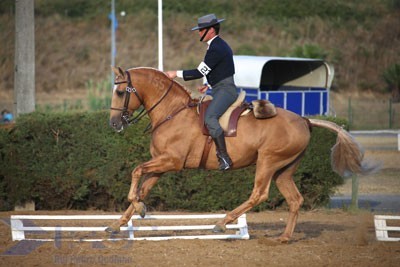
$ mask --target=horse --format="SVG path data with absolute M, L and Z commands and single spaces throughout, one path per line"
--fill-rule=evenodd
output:
M 105 231 L 118 232 L 120 226 L 125 225 L 136 211 L 144 218 L 146 211 L 143 201 L 162 175 L 167 172 L 199 168 L 207 138 L 202 132 L 198 113 L 195 108 L 198 104 L 181 84 L 171 79 L 164 73 L 155 69 L 143 67 L 129 69 L 124 71 L 119 67 L 112 67 L 115 76 L 110 115 L 110 126 L 119 132 L 131 123 L 137 121 L 145 115 L 149 115 L 151 126 L 151 140 L 150 149 L 151 159 L 136 166 L 131 174 L 131 186 L 127 197 L 130 205 L 118 221 L 114 221 Z M 362 150 L 349 133 L 333 122 L 315 119 L 307 119 L 285 109 L 277 108 L 277 115 L 268 119 L 256 119 L 253 112 L 241 117 L 238 123 L 236 137 L 226 139 L 228 152 L 233 162 L 233 170 L 256 164 L 254 186 L 249 199 L 230 212 L 214 226 L 213 232 L 224 232 L 227 225 L 268 198 L 271 181 L 274 180 L 278 189 L 284 197 L 289 207 L 289 214 L 285 230 L 277 239 L 281 242 L 288 242 L 293 235 L 303 198 L 293 181 L 293 175 L 298 167 L 310 140 L 310 131 L 312 127 L 321 127 L 337 133 L 337 141 L 332 149 L 331 160 L 333 170 L 341 175 L 350 174 L 369 174 L 373 169 L 364 160 Z M 218 169 L 218 161 L 214 144 L 212 144 L 204 166 L 205 169 Z M 133 113 L 142 106 L 142 112 L 132 119 Z

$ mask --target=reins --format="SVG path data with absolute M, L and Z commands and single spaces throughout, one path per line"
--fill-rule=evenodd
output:
M 184 106 L 179 109 L 170 115 L 169 115 L 162 121 L 153 128 L 152 131 L 153 132 L 160 126 L 166 122 L 170 120 L 179 113 L 185 109 L 188 108 L 196 107 L 197 105 L 197 103 L 192 102 L 189 97 L 189 102 Z M 148 130 L 147 128 L 146 130 Z
M 130 118 L 129 112 L 128 108 L 130 99 L 130 94 L 133 92 L 138 99 L 141 105 L 144 107 L 144 101 L 143 100 L 138 93 L 136 89 L 132 84 L 131 76 L 129 71 L 125 71 L 127 76 L 127 80 L 113 83 L 116 85 L 120 84 L 127 83 L 125 100 L 123 108 L 117 108 L 111 107 L 110 110 L 116 110 L 121 111 L 121 118 L 125 124 L 129 125 L 131 124 L 135 124 L 141 120 L 145 115 L 147 115 L 157 107 L 168 94 L 171 90 L 173 86 L 173 80 L 171 80 L 171 83 L 166 91 L 160 99 L 148 110 L 144 108 L 134 118 Z M 156 130 L 160 126 L 166 122 L 170 120 L 184 109 L 197 106 L 197 104 L 192 102 L 189 96 L 189 100 L 187 104 L 167 117 L 153 128 L 152 132 Z M 144 133 L 151 129 L 151 122 L 145 128 Z

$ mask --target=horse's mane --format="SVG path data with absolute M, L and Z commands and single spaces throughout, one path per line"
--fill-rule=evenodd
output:
M 158 75 L 161 75 L 165 77 L 166 79 L 171 80 L 164 72 L 159 70 L 155 68 L 149 67 L 134 67 L 127 70 L 149 70 L 154 72 Z M 173 79 L 174 84 L 175 84 L 182 90 L 191 98 L 192 98 L 192 91 L 188 89 L 180 83 L 178 81 L 174 80 Z

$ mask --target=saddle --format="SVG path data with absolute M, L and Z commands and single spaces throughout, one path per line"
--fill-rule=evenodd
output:
M 249 104 L 244 101 L 246 95 L 245 91 L 241 91 L 238 97 L 234 103 L 230 106 L 224 114 L 220 117 L 219 122 L 223 130 L 226 137 L 235 137 L 237 133 L 237 127 L 238 121 L 240 117 L 248 114 L 253 109 L 254 116 L 258 119 L 263 119 L 270 118 L 276 115 L 276 111 L 275 107 L 272 103 L 267 100 L 256 100 Z M 210 136 L 204 120 L 205 113 L 208 107 L 211 102 L 212 98 L 211 96 L 206 96 L 204 100 L 199 104 L 198 109 L 200 124 L 202 131 L 203 135 Z
M 237 99 L 227 110 L 219 119 L 220 124 L 224 131 L 226 137 L 232 137 L 236 136 L 237 131 L 237 127 L 238 121 L 240 117 L 248 114 L 252 109 L 254 114 L 255 118 L 260 119 L 265 119 L 273 117 L 277 114 L 275 107 L 272 103 L 267 100 L 256 100 L 249 104 L 244 101 L 246 93 L 243 90 L 239 95 Z M 209 152 L 211 148 L 212 143 L 212 139 L 205 124 L 204 119 L 205 113 L 207 108 L 211 101 L 212 97 L 210 96 L 206 96 L 206 100 L 200 101 L 198 108 L 199 119 L 203 134 L 207 136 L 199 166 L 201 168 L 205 168 L 208 157 Z
M 224 114 L 220 117 L 219 122 L 221 126 L 224 131 L 226 137 L 232 137 L 236 136 L 237 127 L 237 123 L 240 116 L 247 114 L 249 111 L 245 112 L 248 108 L 243 105 L 245 97 L 245 93 L 243 90 L 239 95 L 237 99 L 227 110 Z M 200 116 L 200 126 L 201 124 L 203 134 L 209 136 L 209 133 L 204 121 L 205 113 L 208 107 L 211 102 L 212 98 L 211 96 L 206 96 L 205 100 L 200 103 L 198 111 Z

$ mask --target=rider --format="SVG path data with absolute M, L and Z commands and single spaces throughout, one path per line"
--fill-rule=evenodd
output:
M 234 81 L 233 76 L 235 72 L 233 57 L 233 53 L 230 47 L 219 35 L 220 23 L 225 19 L 219 19 L 213 14 L 208 14 L 198 19 L 198 25 L 190 30 L 194 31 L 198 30 L 201 42 L 206 42 L 208 46 L 204 59 L 196 69 L 172 71 L 165 72 L 172 80 L 176 77 L 182 78 L 186 81 L 201 78 L 205 76 L 212 89 L 211 94 L 214 97 L 205 113 L 205 124 L 216 145 L 217 155 L 220 164 L 219 167 L 220 170 L 228 170 L 232 165 L 232 161 L 227 152 L 225 140 L 224 132 L 219 123 L 219 119 L 228 108 L 237 98 L 237 90 Z M 203 94 L 207 91 L 209 85 L 205 85 L 197 90 Z

